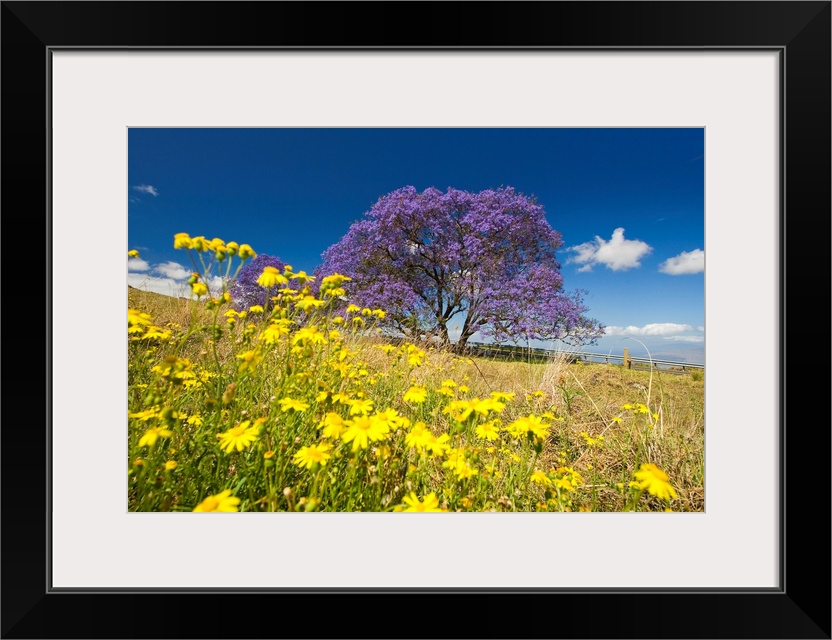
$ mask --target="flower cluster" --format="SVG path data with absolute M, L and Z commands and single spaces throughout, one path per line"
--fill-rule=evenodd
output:
M 654 464 L 636 465 L 637 455 L 610 465 L 607 479 L 598 472 L 606 457 L 626 448 L 607 430 L 618 424 L 651 418 L 646 404 L 626 404 L 618 417 L 564 411 L 565 380 L 555 387 L 537 379 L 526 385 L 482 371 L 472 360 L 444 352 L 427 342 L 392 338 L 377 331 L 397 318 L 379 305 L 353 303 L 349 296 L 361 283 L 339 272 L 310 274 L 238 244 L 177 233 L 173 245 L 191 253 L 196 271 L 191 287 L 198 300 L 186 300 L 187 311 L 166 322 L 157 310 L 132 302 L 128 314 L 129 384 L 129 509 L 216 512 L 257 511 L 399 511 L 404 512 L 576 510 L 595 509 L 598 489 L 620 484 L 618 509 L 625 505 L 653 509 L 680 496 L 667 475 Z M 211 267 L 224 266 L 229 274 L 232 259 L 252 258 L 251 262 L 239 268 L 229 290 L 211 295 L 207 290 Z M 661 429 L 643 431 L 652 439 L 644 451 L 654 451 Z M 252 289 L 250 298 L 239 288 L 245 280 Z

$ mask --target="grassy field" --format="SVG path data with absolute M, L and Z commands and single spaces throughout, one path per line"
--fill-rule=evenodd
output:
M 295 289 L 278 298 L 272 311 L 255 308 L 238 315 L 224 299 L 183 300 L 128 288 L 128 509 L 134 511 L 704 511 L 704 374 L 677 375 L 628 370 L 613 364 L 570 363 L 566 356 L 535 364 L 460 357 L 419 344 L 387 344 L 374 326 L 384 311 L 353 308 L 339 315 L 333 308 L 338 279 L 325 282 L 319 298 L 314 298 L 304 278 L 286 274 Z

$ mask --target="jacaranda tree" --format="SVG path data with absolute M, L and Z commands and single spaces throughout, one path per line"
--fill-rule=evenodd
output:
M 266 266 L 275 267 L 279 272 L 283 272 L 285 265 L 279 258 L 259 253 L 255 258 L 242 267 L 236 278 L 228 285 L 234 306 L 239 310 L 248 308 L 254 305 L 262 305 L 266 311 L 272 306 L 271 297 L 277 294 L 278 286 L 266 289 L 258 284 L 257 280 L 263 273 Z
M 597 322 L 583 316 L 586 311 L 580 290 L 569 294 L 563 290 L 563 280 L 555 253 L 562 244 L 561 235 L 549 225 L 542 205 L 509 187 L 473 193 L 450 188 L 444 193 L 432 187 L 420 193 L 411 185 L 382 196 L 340 241 L 325 251 L 319 274 L 341 273 L 353 279 L 345 285 L 350 301 L 363 306 L 385 309 L 388 326 L 409 336 L 430 335 L 449 341 L 449 324 L 456 315 L 461 330 L 455 348 L 460 353 L 475 331 L 498 342 L 560 339 L 574 344 L 591 343 L 604 332 Z

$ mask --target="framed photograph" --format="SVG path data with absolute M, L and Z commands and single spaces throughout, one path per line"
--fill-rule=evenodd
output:
M 2 3 L 4 193 L 7 215 L 34 228 L 7 233 L 5 295 L 27 311 L 6 315 L 7 326 L 26 334 L 27 352 L 7 352 L 2 503 L 2 637 L 250 637 L 264 634 L 359 637 L 412 635 L 433 636 L 444 597 L 463 598 L 457 636 L 830 638 L 829 420 L 817 403 L 829 389 L 815 327 L 828 325 L 830 209 L 830 2 L 401 3 Z M 500 232 L 515 261 L 528 256 L 550 229 L 519 233 L 546 206 L 572 213 L 553 233 L 566 288 L 595 288 L 631 315 L 605 310 L 603 339 L 643 345 L 668 376 L 698 384 L 702 431 L 681 433 L 695 400 L 681 394 L 654 411 L 633 380 L 626 398 L 601 400 L 580 375 L 552 383 L 558 398 L 544 406 L 530 384 L 461 392 L 467 380 L 417 370 L 431 341 L 485 349 L 508 334 L 530 361 L 557 338 L 546 309 L 528 304 L 549 273 L 537 264 L 534 279 L 494 266 L 523 296 L 499 298 L 515 315 L 465 316 L 471 306 L 412 307 L 392 273 L 361 289 L 365 253 L 354 220 L 388 220 L 371 233 L 388 233 L 392 216 L 416 216 L 427 199 L 433 221 L 448 201 L 455 212 L 440 229 L 502 197 L 519 217 Z M 333 351 L 333 368 L 298 370 L 299 359 L 323 358 L 348 331 L 365 333 L 377 329 L 387 378 Z M 157 323 L 134 300 L 173 285 L 214 314 L 203 332 L 188 315 Z M 262 304 L 229 290 L 205 260 L 234 269 L 261 253 L 251 288 L 275 288 Z M 423 225 L 387 257 L 408 266 L 444 250 L 442 231 L 422 236 Z M 257 392 L 245 390 L 256 366 L 279 351 L 287 387 L 257 377 Z M 675 432 L 673 448 L 641 435 L 624 441 L 620 426 Z M 181 402 L 164 415 L 174 385 L 195 397 L 207 386 L 202 413 Z M 493 438 L 529 477 L 485 460 Z M 199 368 L 226 349 L 234 370 L 228 380 Z M 561 300 L 577 313 L 568 330 L 593 330 L 579 298 Z M 32 317 L 44 323 L 44 352 L 32 358 L 30 331 Z M 379 380 L 389 389 L 391 414 L 369 406 Z M 432 293 L 448 295 L 472 270 L 462 266 Z M 384 475 L 400 454 L 410 492 Z M 795 295 L 808 273 L 824 304 Z M 421 467 L 414 455 L 433 446 L 444 456 Z M 291 633 L 269 612 L 288 603 Z M 343 626 L 359 601 L 368 624 Z M 123 331 L 125 278 L 131 307 L 127 340 Z M 45 282 L 45 302 L 31 303 L 32 284 Z M 575 439 L 552 437 L 564 416 Z M 657 277 L 617 278 L 647 265 Z M 629 225 L 648 217 L 655 230 L 636 233 Z M 569 402 L 587 403 L 580 421 L 567 411 Z M 193 350 L 165 352 L 171 335 Z M 502 473 L 504 496 L 482 475 Z M 493 369 L 490 379 L 508 383 L 507 370 Z M 338 271 L 353 275 L 350 281 L 323 280 Z M 419 415 L 433 444 L 421 443 Z M 641 363 L 632 346 L 622 364 Z M 206 517 L 192 511 L 241 511 Z M 398 514 L 411 509 L 459 513 Z M 247 479 L 255 465 L 264 485 Z M 309 257 L 325 252 L 320 271 Z

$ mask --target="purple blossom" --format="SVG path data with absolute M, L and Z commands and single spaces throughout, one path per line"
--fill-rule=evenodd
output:
M 381 197 L 359 222 L 354 223 L 343 238 L 324 252 L 318 275 L 340 273 L 354 279 L 345 286 L 349 298 L 358 305 L 386 309 L 388 326 L 410 336 L 426 333 L 448 341 L 448 323 L 457 313 L 465 314 L 457 347 L 459 351 L 476 331 L 500 341 L 535 339 L 566 339 L 575 342 L 592 342 L 603 333 L 598 322 L 585 318 L 581 292 L 566 293 L 555 252 L 562 244 L 561 235 L 549 225 L 542 205 L 509 187 L 472 193 L 451 188 L 444 193 L 432 187 L 420 193 L 410 185 Z
M 267 311 L 272 305 L 270 298 L 276 294 L 278 287 L 272 287 L 270 292 L 256 282 L 262 274 L 265 267 L 270 266 L 274 267 L 282 273 L 285 265 L 279 258 L 270 256 L 266 254 L 259 254 L 255 258 L 242 267 L 236 278 L 229 284 L 229 292 L 232 297 L 232 304 L 236 310 L 243 310 L 255 305 L 262 305 Z

